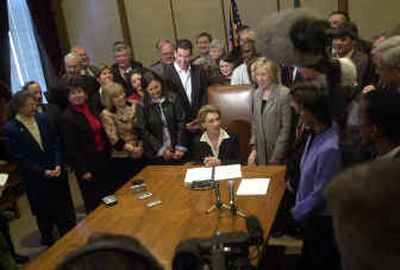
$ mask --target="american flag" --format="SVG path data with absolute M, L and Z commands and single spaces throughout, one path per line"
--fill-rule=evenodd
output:
M 237 5 L 236 0 L 231 0 L 230 6 L 229 23 L 229 48 L 230 52 L 232 52 L 236 51 L 239 47 L 239 37 L 238 33 L 242 25 Z

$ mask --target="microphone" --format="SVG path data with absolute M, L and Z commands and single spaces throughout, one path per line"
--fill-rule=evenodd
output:
M 234 193 L 234 182 L 233 180 L 229 180 L 228 183 L 229 200 L 231 214 L 236 214 L 235 200 Z
M 234 184 L 233 180 L 229 180 L 231 181 L 228 181 L 228 186 L 229 196 L 229 200 L 231 205 L 234 204 Z
M 329 35 L 327 32 L 329 25 L 327 21 L 319 14 L 311 9 L 303 8 L 295 8 L 297 9 L 278 12 L 268 15 L 261 23 L 257 33 L 258 40 L 257 44 L 260 52 L 268 58 L 280 64 L 300 66 L 313 66 L 318 64 L 326 55 L 326 51 L 329 46 Z
M 248 232 L 249 237 L 249 241 L 250 245 L 262 245 L 264 240 L 263 235 L 264 233 L 260 223 L 257 217 L 253 216 L 250 216 L 246 218 L 246 228 Z

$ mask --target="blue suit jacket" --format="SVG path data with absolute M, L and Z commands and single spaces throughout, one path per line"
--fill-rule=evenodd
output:
M 54 185 L 58 185 L 66 181 L 65 176 L 49 180 L 44 178 L 44 172 L 48 169 L 54 169 L 57 165 L 62 167 L 62 156 L 59 147 L 57 135 L 53 129 L 46 114 L 37 114 L 35 116 L 42 139 L 43 151 L 40 147 L 31 134 L 22 123 L 14 118 L 5 124 L 4 128 L 5 142 L 8 160 L 13 163 L 16 163 L 20 170 L 22 175 L 22 180 L 30 202 L 32 211 L 35 214 L 37 210 L 47 206 L 48 202 L 48 198 L 54 190 Z

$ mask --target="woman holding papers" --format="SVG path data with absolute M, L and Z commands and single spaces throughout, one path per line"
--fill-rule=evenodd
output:
M 208 167 L 230 164 L 235 164 L 241 162 L 239 141 L 237 135 L 229 134 L 221 127 L 221 112 L 216 108 L 210 105 L 205 105 L 198 111 L 197 120 L 205 131 L 201 136 L 195 149 L 195 155 L 198 161 Z
M 253 69 L 255 73 L 255 77 L 258 88 L 254 91 L 252 99 L 253 120 L 252 121 L 252 132 L 250 143 L 252 150 L 248 158 L 248 165 L 254 165 L 279 164 L 283 162 L 288 148 L 290 131 L 291 115 L 289 89 L 279 83 L 279 66 L 275 63 L 262 57 L 254 62 Z
M 75 215 L 73 206 L 67 177 L 67 173 L 63 165 L 62 158 L 58 142 L 58 138 L 46 114 L 36 113 L 36 102 L 34 96 L 27 91 L 21 91 L 16 93 L 13 99 L 17 112 L 16 116 L 12 119 L 4 126 L 5 144 L 9 161 L 16 164 L 21 172 L 21 178 L 25 188 L 32 214 L 36 217 L 36 221 L 41 235 L 41 244 L 50 246 L 54 243 L 53 232 L 54 225 L 56 225 L 60 235 L 63 235 L 75 225 Z
M 152 71 L 148 71 L 143 74 L 141 81 L 144 91 L 144 95 L 143 104 L 138 104 L 137 108 L 139 136 L 143 143 L 145 157 L 153 164 L 172 164 L 181 163 L 187 151 L 186 144 L 185 117 L 183 107 L 180 103 L 178 96 L 171 92 L 167 92 L 164 84 L 161 78 L 157 74 Z

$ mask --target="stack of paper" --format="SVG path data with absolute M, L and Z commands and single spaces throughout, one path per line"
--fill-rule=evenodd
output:
M 200 167 L 198 168 L 192 168 L 187 170 L 186 175 L 184 180 L 185 184 L 191 183 L 194 181 L 199 181 L 210 180 L 212 175 L 212 168 Z
M 219 166 L 215 167 L 214 176 L 214 180 L 218 181 L 223 180 L 237 178 L 242 178 L 241 165 L 239 164 L 234 165 L 227 165 Z M 186 185 L 194 181 L 212 180 L 212 167 L 202 167 L 198 168 L 192 168 L 187 170 L 186 175 L 184 181 Z
M 254 195 L 265 195 L 267 192 L 270 180 L 270 178 L 252 178 L 250 179 L 242 179 L 242 180 L 237 191 L 237 195 L 239 196 Z
M 215 180 L 222 180 L 229 179 L 240 178 L 242 177 L 241 166 L 240 164 L 235 164 L 233 165 L 229 165 L 219 166 L 215 167 Z

